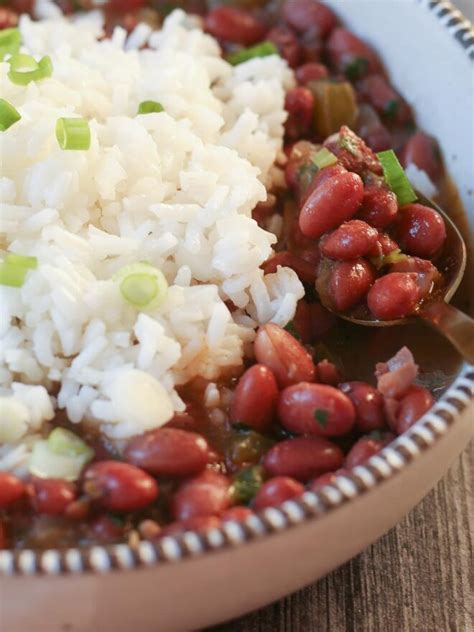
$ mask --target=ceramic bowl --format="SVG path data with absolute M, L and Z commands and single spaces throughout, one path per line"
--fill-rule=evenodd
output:
M 241 524 L 231 523 L 202 535 L 193 533 L 163 539 L 158 543 L 142 542 L 135 550 L 125 545 L 64 550 L 0 552 L 0 628 L 6 632 L 127 632 L 131 630 L 169 632 L 199 628 L 243 614 L 306 585 L 352 557 L 396 524 L 436 483 L 472 436 L 474 412 L 474 368 L 456 360 L 449 387 L 428 414 L 378 455 L 316 494 L 307 492 L 301 498 L 267 510 Z M 472 142 L 474 32 L 463 16 L 444 0 L 328 0 L 347 25 L 379 49 L 395 84 L 415 108 L 421 126 L 439 138 L 449 169 L 459 188 L 468 216 L 470 236 L 474 236 L 473 151 Z

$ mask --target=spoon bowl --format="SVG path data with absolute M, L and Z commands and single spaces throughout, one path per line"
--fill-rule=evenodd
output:
M 470 363 L 474 364 L 474 320 L 453 306 L 448 304 L 459 287 L 466 269 L 467 261 L 467 252 L 465 243 L 459 230 L 446 212 L 430 199 L 417 192 L 419 202 L 436 210 L 443 218 L 446 229 L 446 240 L 441 253 L 437 261 L 437 266 L 443 277 L 443 284 L 421 304 L 413 315 L 403 318 L 392 320 L 379 320 L 370 316 L 366 317 L 335 312 L 337 316 L 354 324 L 371 327 L 386 327 L 404 325 L 421 318 L 441 332 Z

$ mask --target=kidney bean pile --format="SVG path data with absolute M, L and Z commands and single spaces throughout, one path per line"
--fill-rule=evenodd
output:
M 378 364 L 373 382 L 351 379 L 331 348 L 334 331 L 344 330 L 330 311 L 367 310 L 377 319 L 393 319 L 411 314 L 441 278 L 434 264 L 447 238 L 443 220 L 434 210 L 416 202 L 401 207 L 386 182 L 376 152 L 393 147 L 404 165 L 415 163 L 442 191 L 445 175 L 436 141 L 416 129 L 410 107 L 391 85 L 376 52 L 342 25 L 330 8 L 314 0 L 286 0 L 283 4 L 247 2 L 233 6 L 208 6 L 197 0 L 185 7 L 203 16 L 205 29 L 220 41 L 224 55 L 270 40 L 295 71 L 297 85 L 286 94 L 285 188 L 270 192 L 268 201 L 254 209 L 254 217 L 264 228 L 279 215 L 282 227 L 276 254 L 262 266 L 267 274 L 284 264 L 294 269 L 306 288 L 306 296 L 298 304 L 295 316 L 285 329 L 269 322 L 257 331 L 254 347 L 255 362 L 238 375 L 228 375 L 217 385 L 221 398 L 218 408 L 206 407 L 206 383 L 199 379 L 181 389 L 188 408 L 163 427 L 132 438 L 120 451 L 84 423 L 79 434 L 96 452 L 77 482 L 33 477 L 26 481 L 0 471 L 0 547 L 51 547 L 155 539 L 172 534 L 215 527 L 229 520 L 243 520 L 254 512 L 299 496 L 306 490 L 316 491 L 377 453 L 396 436 L 411 427 L 434 403 L 430 391 L 416 382 L 419 370 L 406 347 L 389 360 Z M 106 5 L 109 31 L 117 23 L 131 30 L 140 19 L 158 25 L 169 3 L 140 0 L 110 0 Z M 0 28 L 15 26 L 19 12 L 32 10 L 30 0 L 15 0 L 0 8 Z M 314 157 L 323 147 L 333 154 L 332 164 L 318 169 Z M 79 431 L 59 414 L 53 424 Z M 58 1 L 65 13 L 74 10 L 71 0 Z M 91 9 L 90 0 L 77 0 L 75 7 Z

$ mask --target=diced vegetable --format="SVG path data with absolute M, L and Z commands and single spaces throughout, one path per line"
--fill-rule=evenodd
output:
M 0 61 L 3 61 L 6 55 L 14 55 L 18 53 L 20 49 L 21 40 L 21 36 L 20 32 L 18 28 L 8 28 L 0 31 Z
M 0 131 L 5 131 L 21 119 L 21 115 L 19 113 L 9 102 L 5 100 L 0 98 Z
M 93 457 L 94 453 L 92 449 L 85 445 L 83 452 L 79 454 L 73 454 L 73 450 L 78 447 L 72 448 L 73 442 L 67 442 L 63 437 L 56 435 L 50 443 L 49 439 L 38 441 L 34 444 L 30 460 L 29 467 L 30 473 L 41 478 L 55 478 L 73 481 L 78 479 L 83 468 Z M 78 441 L 82 440 L 77 437 Z
M 131 264 L 123 268 L 115 275 L 115 279 L 120 283 L 120 291 L 124 299 L 133 306 L 139 309 L 150 309 L 155 308 L 162 303 L 167 293 L 168 285 L 166 280 L 162 272 L 150 264 L 141 261 L 141 263 Z
M 324 168 L 335 164 L 338 160 L 336 156 L 326 148 L 322 147 L 312 158 L 313 161 L 320 170 Z
M 373 257 L 370 259 L 372 264 L 378 269 L 380 269 L 388 265 L 394 264 L 402 261 L 408 258 L 408 255 L 402 253 L 400 249 L 395 249 L 386 255 L 382 255 L 378 257 Z
M 263 467 L 258 465 L 243 469 L 237 474 L 235 476 L 233 480 L 233 496 L 236 503 L 247 503 L 251 501 L 258 491 L 265 480 Z
M 263 57 L 278 54 L 278 49 L 271 41 L 265 41 L 254 46 L 237 51 L 228 55 L 226 60 L 233 65 L 237 65 L 257 57 Z
M 5 262 L 13 265 L 23 267 L 29 269 L 36 269 L 38 264 L 37 257 L 31 256 L 27 256 L 14 253 L 8 253 L 5 258 Z
M 52 76 L 53 67 L 49 56 L 44 57 L 38 62 L 31 56 L 26 54 L 18 53 L 9 58 L 10 70 L 7 75 L 13 84 L 25 86 L 33 81 L 38 81 Z
M 18 288 L 22 287 L 25 280 L 28 272 L 28 268 L 23 266 L 19 266 L 11 263 L 4 262 L 0 264 L 0 285 L 8 286 Z
M 50 448 L 55 454 L 74 457 L 79 456 L 86 457 L 90 460 L 95 452 L 79 437 L 69 430 L 57 426 L 50 434 L 48 438 L 48 444 Z
M 164 111 L 163 106 L 158 102 L 151 100 L 142 101 L 139 105 L 138 110 L 138 114 L 142 114 L 157 113 Z
M 385 180 L 397 197 L 399 206 L 403 206 L 416 200 L 417 196 L 395 154 L 393 150 L 386 150 L 377 154 L 383 169 Z
M 321 81 L 311 82 L 307 85 L 313 92 L 315 99 L 315 106 L 314 125 L 316 133 L 321 137 L 326 137 L 338 131 L 342 125 L 346 125 L 350 127 L 354 127 L 358 114 L 358 108 L 353 87 L 349 82 L 332 82 L 328 80 L 319 80 Z
M 82 118 L 59 118 L 56 125 L 56 136 L 59 146 L 64 150 L 86 150 L 90 149 L 91 137 L 88 121 Z

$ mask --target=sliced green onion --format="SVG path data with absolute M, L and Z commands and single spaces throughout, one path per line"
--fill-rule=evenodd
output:
M 263 57 L 278 54 L 278 49 L 271 41 L 265 41 L 249 48 L 242 49 L 228 55 L 226 59 L 232 65 L 237 65 L 257 57 Z
M 19 52 L 20 48 L 21 40 L 21 36 L 20 31 L 16 28 L 8 28 L 0 31 L 0 61 L 3 61 L 6 55 L 14 55 Z
M 319 169 L 322 169 L 337 163 L 337 157 L 331 152 L 327 148 L 323 148 L 316 152 L 316 154 L 312 158 L 312 160 L 316 165 Z
M 377 257 L 373 257 L 370 259 L 372 264 L 378 269 L 380 269 L 388 265 L 394 264 L 406 260 L 409 256 L 403 253 L 397 248 L 392 251 L 386 255 L 382 255 Z
M 362 57 L 357 57 L 348 64 L 345 67 L 344 71 L 346 76 L 349 80 L 354 81 L 361 78 L 366 74 L 369 67 L 369 63 L 367 59 Z
M 0 264 L 0 285 L 8 286 L 18 288 L 22 287 L 25 280 L 28 272 L 28 268 L 23 266 L 19 266 L 11 263 L 4 262 Z
M 138 110 L 138 114 L 142 114 L 157 113 L 164 111 L 163 106 L 158 102 L 151 100 L 142 101 L 139 105 Z
M 5 100 L 0 98 L 0 131 L 5 131 L 21 119 L 21 115 L 19 113 L 10 103 Z
M 69 430 L 57 426 L 50 434 L 47 439 L 49 447 L 54 454 L 72 457 L 79 456 L 87 457 L 88 461 L 94 456 L 94 451 L 79 437 Z
M 27 256 L 21 255 L 14 253 L 8 253 L 5 258 L 5 263 L 29 269 L 36 269 L 38 264 L 37 258 L 33 256 Z
M 168 287 L 167 281 L 161 271 L 150 264 L 142 262 L 141 263 L 131 264 L 121 269 L 114 277 L 119 283 L 120 291 L 124 299 L 133 306 L 139 309 L 153 309 L 160 305 L 163 301 L 166 295 Z
M 397 197 L 399 206 L 403 206 L 416 200 L 417 196 L 408 179 L 393 150 L 386 150 L 377 154 L 383 169 L 385 180 Z
M 11 57 L 9 61 L 10 67 L 8 74 L 9 79 L 16 85 L 26 85 L 33 81 L 38 81 L 51 76 L 53 69 L 51 60 L 49 56 L 45 56 L 38 62 L 31 56 L 26 54 L 18 53 Z
M 87 150 L 90 148 L 91 138 L 88 121 L 82 118 L 59 118 L 56 125 L 56 136 L 59 146 L 64 150 Z

